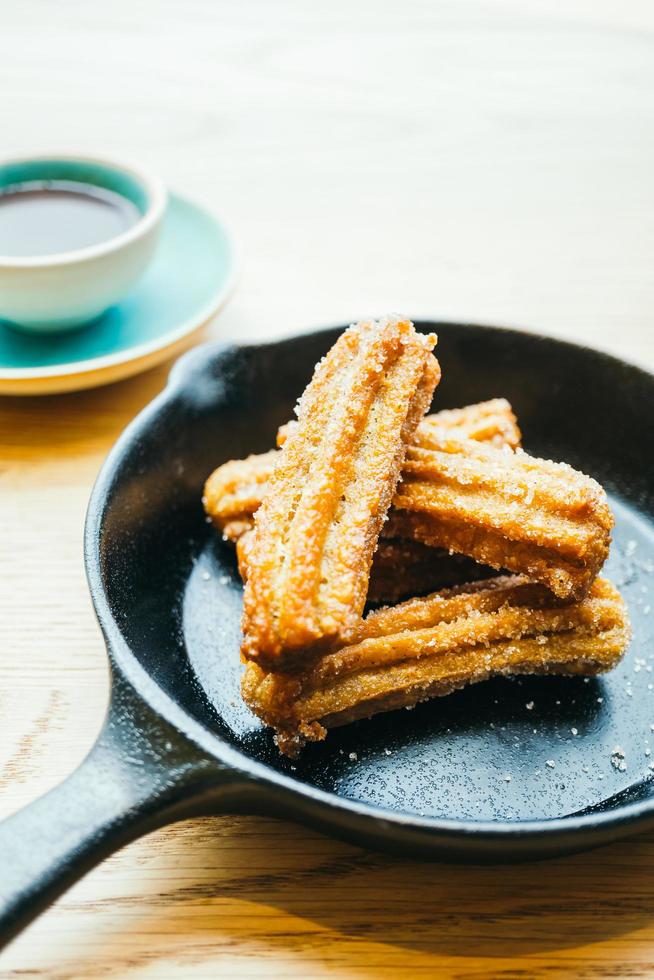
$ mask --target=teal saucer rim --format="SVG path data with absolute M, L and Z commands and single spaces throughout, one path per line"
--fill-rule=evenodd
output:
M 220 229 L 226 242 L 229 265 L 225 280 L 215 291 L 201 309 L 174 329 L 150 341 L 123 348 L 113 353 L 40 367 L 9 368 L 0 366 L 0 381 L 30 380 L 40 378 L 56 378 L 97 371 L 132 362 L 167 349 L 185 338 L 208 322 L 226 303 L 234 292 L 240 273 L 242 262 L 241 249 L 231 229 L 214 211 L 184 194 L 179 194 L 171 190 L 168 194 L 169 200 L 177 199 L 206 214 Z

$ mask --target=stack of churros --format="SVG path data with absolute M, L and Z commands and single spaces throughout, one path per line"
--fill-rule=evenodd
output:
M 613 585 L 598 575 L 608 555 L 613 519 L 601 485 L 567 465 L 531 457 L 521 449 L 521 434 L 510 404 L 503 398 L 426 415 L 441 373 L 433 353 L 436 337 L 418 334 L 409 320 L 389 317 L 350 326 L 318 365 L 298 405 L 297 418 L 279 429 L 276 450 L 223 464 L 206 480 L 204 509 L 225 539 L 234 543 L 244 586 L 242 695 L 250 708 L 275 731 L 280 751 L 294 756 L 307 741 L 321 740 L 332 727 L 419 702 L 497 675 L 534 674 L 591 675 L 611 669 L 623 655 L 631 635 L 624 602 Z

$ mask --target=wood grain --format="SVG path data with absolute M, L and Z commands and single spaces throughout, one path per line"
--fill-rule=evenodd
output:
M 119 0 L 103 5 L 74 0 L 26 0 L 2 6 L 0 36 L 3 153 L 60 146 L 137 158 L 157 170 L 176 188 L 211 205 L 231 222 L 245 247 L 244 273 L 238 294 L 213 328 L 215 335 L 260 337 L 392 310 L 424 316 L 504 322 L 583 339 L 654 367 L 654 97 L 654 7 L 643 0 L 529 0 L 406 0 L 402 3 L 203 0 Z M 654 976 L 654 836 L 649 834 L 597 852 L 539 865 L 483 869 L 424 865 L 374 855 L 270 819 L 204 819 L 165 829 L 125 849 L 81 882 L 0 956 L 0 977 L 402 977 L 597 978 Z M 107 696 L 106 662 L 85 586 L 81 549 L 85 502 L 102 459 L 124 425 L 164 385 L 165 368 L 107 388 L 63 397 L 0 400 L 0 816 L 8 814 L 60 780 L 83 757 L 99 727 Z

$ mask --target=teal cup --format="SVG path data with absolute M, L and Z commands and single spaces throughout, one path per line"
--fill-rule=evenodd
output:
M 126 296 L 145 271 L 154 253 L 167 203 L 165 187 L 160 180 L 138 167 L 100 158 L 52 155 L 0 161 L 0 219 L 3 194 L 8 201 L 12 189 L 53 184 L 75 186 L 86 185 L 120 197 L 131 209 L 134 219 L 128 228 L 95 244 L 60 252 L 52 251 L 42 255 L 0 254 L 0 322 L 23 331 L 42 334 L 72 330 L 89 323 Z

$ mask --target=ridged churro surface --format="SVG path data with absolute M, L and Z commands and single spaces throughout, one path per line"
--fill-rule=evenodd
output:
M 346 637 L 359 620 L 366 598 L 370 566 L 380 531 L 396 486 L 408 443 L 427 408 L 441 373 L 431 350 L 436 338 L 418 335 L 409 321 L 389 317 L 378 322 L 364 322 L 347 329 L 319 365 L 298 406 L 298 423 L 275 462 L 268 488 L 258 512 L 248 558 L 248 576 L 244 592 L 243 657 L 280 667 L 314 647 Z
M 565 464 L 534 458 L 521 451 L 512 452 L 470 441 L 434 439 L 431 448 L 410 447 L 403 471 L 403 479 L 393 501 L 394 509 L 385 532 L 393 536 L 411 537 L 426 544 L 469 556 L 484 564 L 520 573 L 548 586 L 559 598 L 579 598 L 585 594 L 607 558 L 613 520 L 603 488 L 595 481 Z
M 513 450 L 521 445 L 521 434 L 516 417 L 509 402 L 503 398 L 496 398 L 488 401 L 453 409 L 446 409 L 425 417 L 417 429 L 413 441 L 414 445 L 429 448 L 434 440 L 445 438 L 468 439 L 501 447 L 507 446 Z
M 587 590 L 607 557 L 613 520 L 602 488 L 593 480 L 566 464 L 537 459 L 520 451 L 508 453 L 506 447 L 514 444 L 516 433 L 510 421 L 508 403 L 498 400 L 492 403 L 439 413 L 423 420 L 413 438 L 388 522 L 383 529 L 383 537 L 412 538 L 426 545 L 469 557 L 483 564 L 522 573 L 549 586 L 559 597 L 578 598 Z M 263 456 L 227 463 L 213 474 L 206 487 L 206 507 L 225 536 L 235 539 L 250 527 L 276 458 L 274 451 Z M 451 438 L 449 427 L 458 425 L 460 434 L 475 432 L 477 439 Z M 506 440 L 501 448 L 494 444 L 501 438 Z M 483 420 L 490 417 L 494 420 L 489 426 Z M 484 435 L 491 436 L 483 445 Z
M 495 574 L 494 570 L 462 555 L 452 555 L 441 549 L 432 548 L 410 539 L 380 538 L 371 568 L 367 599 L 372 604 L 396 602 L 409 596 L 417 596 L 462 583 L 485 579 Z M 248 558 L 253 536 L 251 529 L 239 536 L 236 542 L 236 550 L 239 572 L 244 583 L 248 576 Z
M 253 526 L 253 516 L 260 505 L 279 453 L 272 449 L 267 453 L 249 456 L 241 460 L 232 460 L 217 468 L 206 481 L 203 500 L 207 513 L 226 539 L 236 541 L 241 534 Z M 430 448 L 436 440 L 447 438 L 467 439 L 515 449 L 520 445 L 521 435 L 513 410 L 507 399 L 497 398 L 486 402 L 443 411 L 427 416 L 420 421 L 411 440 L 413 445 Z M 278 445 L 283 445 L 288 434 L 298 426 L 296 421 L 279 428 Z
M 503 398 L 497 398 L 455 409 L 445 409 L 424 417 L 420 422 L 412 439 L 413 444 L 428 448 L 433 439 L 445 437 L 463 439 L 470 439 L 498 446 L 508 446 L 514 449 L 520 446 L 521 434 L 516 417 L 509 402 Z M 293 421 L 280 427 L 277 434 L 277 444 L 280 448 L 297 423 Z
M 323 739 L 327 729 L 402 706 L 407 706 L 498 675 L 558 673 L 588 675 L 609 670 L 618 662 L 628 643 L 630 632 L 625 605 L 614 585 L 598 578 L 583 601 L 565 604 L 555 599 L 548 590 L 521 577 L 505 576 L 372 612 L 362 623 L 349 644 L 326 654 L 300 675 L 271 674 L 254 664 L 247 664 L 241 688 L 246 703 L 264 722 L 275 729 L 281 751 L 294 755 L 306 741 Z
M 260 506 L 263 495 L 272 475 L 279 453 L 276 449 L 262 454 L 253 454 L 241 460 L 231 460 L 217 468 L 206 481 L 203 497 L 203 504 L 213 523 L 222 531 L 225 538 L 235 541 L 247 530 L 252 528 L 254 515 Z

